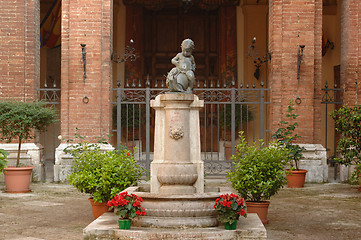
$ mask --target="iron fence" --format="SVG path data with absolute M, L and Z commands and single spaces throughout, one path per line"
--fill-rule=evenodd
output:
M 270 88 L 236 88 L 197 88 L 192 92 L 204 101 L 204 107 L 200 113 L 201 149 L 201 156 L 205 164 L 205 174 L 210 175 L 224 175 L 231 167 L 232 163 L 230 156 L 234 154 L 237 136 L 239 131 L 243 131 L 246 137 L 249 141 L 253 141 L 257 139 L 265 139 L 265 135 L 268 131 L 266 127 L 269 102 L 267 101 Z M 165 93 L 169 90 L 165 88 L 134 88 L 113 88 L 114 97 L 113 106 L 113 134 L 116 135 L 115 145 L 119 148 L 125 146 L 131 150 L 135 147 L 134 155 L 136 159 L 145 169 L 150 170 L 150 163 L 153 159 L 155 111 L 150 106 L 150 101 L 160 94 Z

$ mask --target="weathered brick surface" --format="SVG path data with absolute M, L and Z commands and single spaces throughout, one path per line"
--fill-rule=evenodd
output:
M 322 0 L 308 0 L 290 1 L 270 0 L 269 23 L 270 23 L 269 34 L 269 48 L 272 54 L 272 60 L 270 64 L 271 107 L 271 131 L 274 132 L 278 127 L 279 121 L 284 118 L 290 99 L 294 104 L 297 97 L 301 98 L 302 101 L 300 105 L 295 104 L 296 112 L 301 116 L 297 119 L 299 123 L 298 132 L 302 137 L 300 142 L 309 143 L 319 143 L 321 139 L 320 114 L 321 59 L 322 14 Z M 304 54 L 301 64 L 300 75 L 300 81 L 297 80 L 297 53 L 300 45 L 305 45 Z
M 62 59 L 61 82 L 62 93 L 61 102 L 61 134 L 66 137 L 73 137 L 76 128 L 81 129 L 79 133 L 90 137 L 99 136 L 105 136 L 110 133 L 111 88 L 111 66 L 110 62 L 111 46 L 111 28 L 112 24 L 111 13 L 113 7 L 111 0 L 96 0 L 80 1 L 62 0 L 62 51 L 61 55 Z M 80 44 L 86 44 L 86 69 L 87 77 L 83 79 L 83 71 L 82 52 Z M 85 96 L 89 99 L 89 103 L 84 103 L 83 100 Z
M 39 83 L 40 66 L 39 41 L 40 10 L 39 1 L 35 0 L 20 1 L 18 0 L 8 0 L 6 1 L 0 1 L 0 77 L 1 81 L 0 88 L 0 98 L 16 98 L 24 100 L 28 100 L 37 99 L 36 89 Z
M 341 84 L 345 91 L 344 94 L 344 104 L 350 105 L 361 104 L 361 82 L 360 78 L 361 62 L 361 34 L 360 30 L 361 12 L 361 2 L 357 0 L 347 0 L 345 1 L 341 1 L 341 40 L 342 38 L 341 47 Z

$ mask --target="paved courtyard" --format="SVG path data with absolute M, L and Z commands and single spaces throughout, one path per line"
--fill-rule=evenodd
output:
M 361 239 L 361 192 L 357 191 L 357 186 L 335 183 L 325 184 L 308 184 L 302 189 L 282 189 L 276 196 L 272 197 L 269 212 L 270 223 L 266 226 L 268 234 L 268 239 L 281 240 L 289 239 L 304 240 Z M 33 192 L 25 194 L 12 194 L 0 193 L 0 239 L 15 240 L 53 240 L 61 239 L 68 240 L 82 239 L 82 231 L 93 219 L 87 195 L 78 192 L 71 186 L 65 184 L 43 183 L 32 183 Z M 4 189 L 4 184 L 0 182 L 0 189 Z

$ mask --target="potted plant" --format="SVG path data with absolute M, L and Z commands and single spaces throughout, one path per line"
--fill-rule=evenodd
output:
M 220 195 L 220 197 L 216 199 L 214 207 L 216 209 L 218 221 L 223 223 L 225 227 L 225 229 L 230 230 L 235 230 L 237 226 L 237 222 L 240 216 L 242 216 L 247 217 L 245 204 L 244 199 L 239 197 L 239 196 L 232 193 L 228 194 Z
M 267 214 L 270 197 L 277 193 L 280 188 L 286 183 L 286 179 L 284 167 L 287 162 L 287 157 L 289 153 L 288 149 L 281 147 L 279 143 L 275 142 L 270 143 L 269 146 L 264 146 L 262 139 L 249 146 L 241 131 L 239 142 L 236 146 L 236 153 L 232 157 L 234 165 L 233 170 L 228 172 L 227 177 L 233 188 L 246 200 L 247 212 L 250 213 L 257 213 L 263 224 L 267 224 L 269 221 L 267 218 Z
M 275 133 L 271 137 L 277 140 L 281 145 L 289 150 L 288 160 L 290 167 L 289 169 L 286 169 L 287 175 L 287 181 L 288 187 L 293 188 L 300 188 L 304 186 L 307 170 L 299 168 L 299 161 L 303 156 L 302 152 L 306 149 L 303 147 L 301 147 L 293 142 L 297 139 L 302 137 L 294 133 L 295 130 L 298 125 L 296 120 L 299 115 L 294 113 L 294 109 L 291 100 L 288 106 L 286 117 L 290 120 L 288 121 L 282 121 L 279 123 L 279 127 Z
M 338 132 L 342 134 L 337 146 L 337 152 L 341 155 L 335 158 L 335 160 L 347 166 L 356 165 L 355 170 L 352 175 L 350 179 L 353 182 L 358 182 L 360 186 L 359 190 L 361 190 L 361 180 L 360 176 L 361 168 L 361 105 L 357 105 L 352 107 L 344 106 L 338 110 L 334 110 L 330 115 L 335 121 L 335 127 Z
M 16 167 L 9 167 L 4 168 L 5 182 L 6 187 L 5 191 L 10 193 L 27 192 L 31 191 L 30 188 L 30 177 L 32 172 L 33 166 L 22 166 L 20 162 L 20 155 L 22 142 L 35 137 L 35 131 L 33 130 L 45 131 L 48 125 L 49 125 L 55 121 L 55 110 L 50 107 L 45 107 L 43 103 L 39 102 L 2 101 L 0 101 L 0 140 L 5 140 L 9 143 L 16 139 L 18 140 L 18 147 L 16 163 Z
M 132 217 L 133 218 L 137 216 L 144 216 L 145 214 L 145 210 L 141 205 L 142 201 L 143 203 L 143 199 L 134 194 L 129 194 L 125 191 L 126 192 L 121 192 L 115 195 L 113 199 L 109 200 L 107 204 L 110 208 L 111 210 L 114 209 L 115 215 L 119 216 L 118 222 L 120 230 L 121 229 L 130 229 Z
M 103 140 L 99 140 L 97 144 L 91 144 L 85 141 L 70 146 L 63 151 L 72 154 L 73 158 L 73 171 L 68 178 L 69 183 L 82 192 L 90 194 L 90 198 L 89 199 L 92 204 L 93 214 L 95 219 L 108 210 L 106 203 L 118 193 L 130 186 L 136 184 L 142 175 L 143 169 L 137 165 L 130 151 L 124 148 L 122 150 L 104 151 L 100 149 L 100 143 L 104 143 Z M 84 139 L 84 137 L 77 135 L 78 138 Z

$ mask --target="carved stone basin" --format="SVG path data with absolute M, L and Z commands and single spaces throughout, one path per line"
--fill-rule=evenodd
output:
M 216 213 L 214 207 L 215 201 L 220 195 L 226 193 L 216 192 L 211 192 L 188 194 L 176 194 L 150 193 L 146 188 L 140 187 L 131 187 L 125 190 L 129 193 L 133 193 L 143 198 L 142 208 L 144 206 L 146 212 L 145 216 L 135 218 L 132 223 L 134 226 L 147 227 L 163 227 L 167 228 L 182 227 L 211 227 L 218 226 L 218 222 L 216 218 Z

